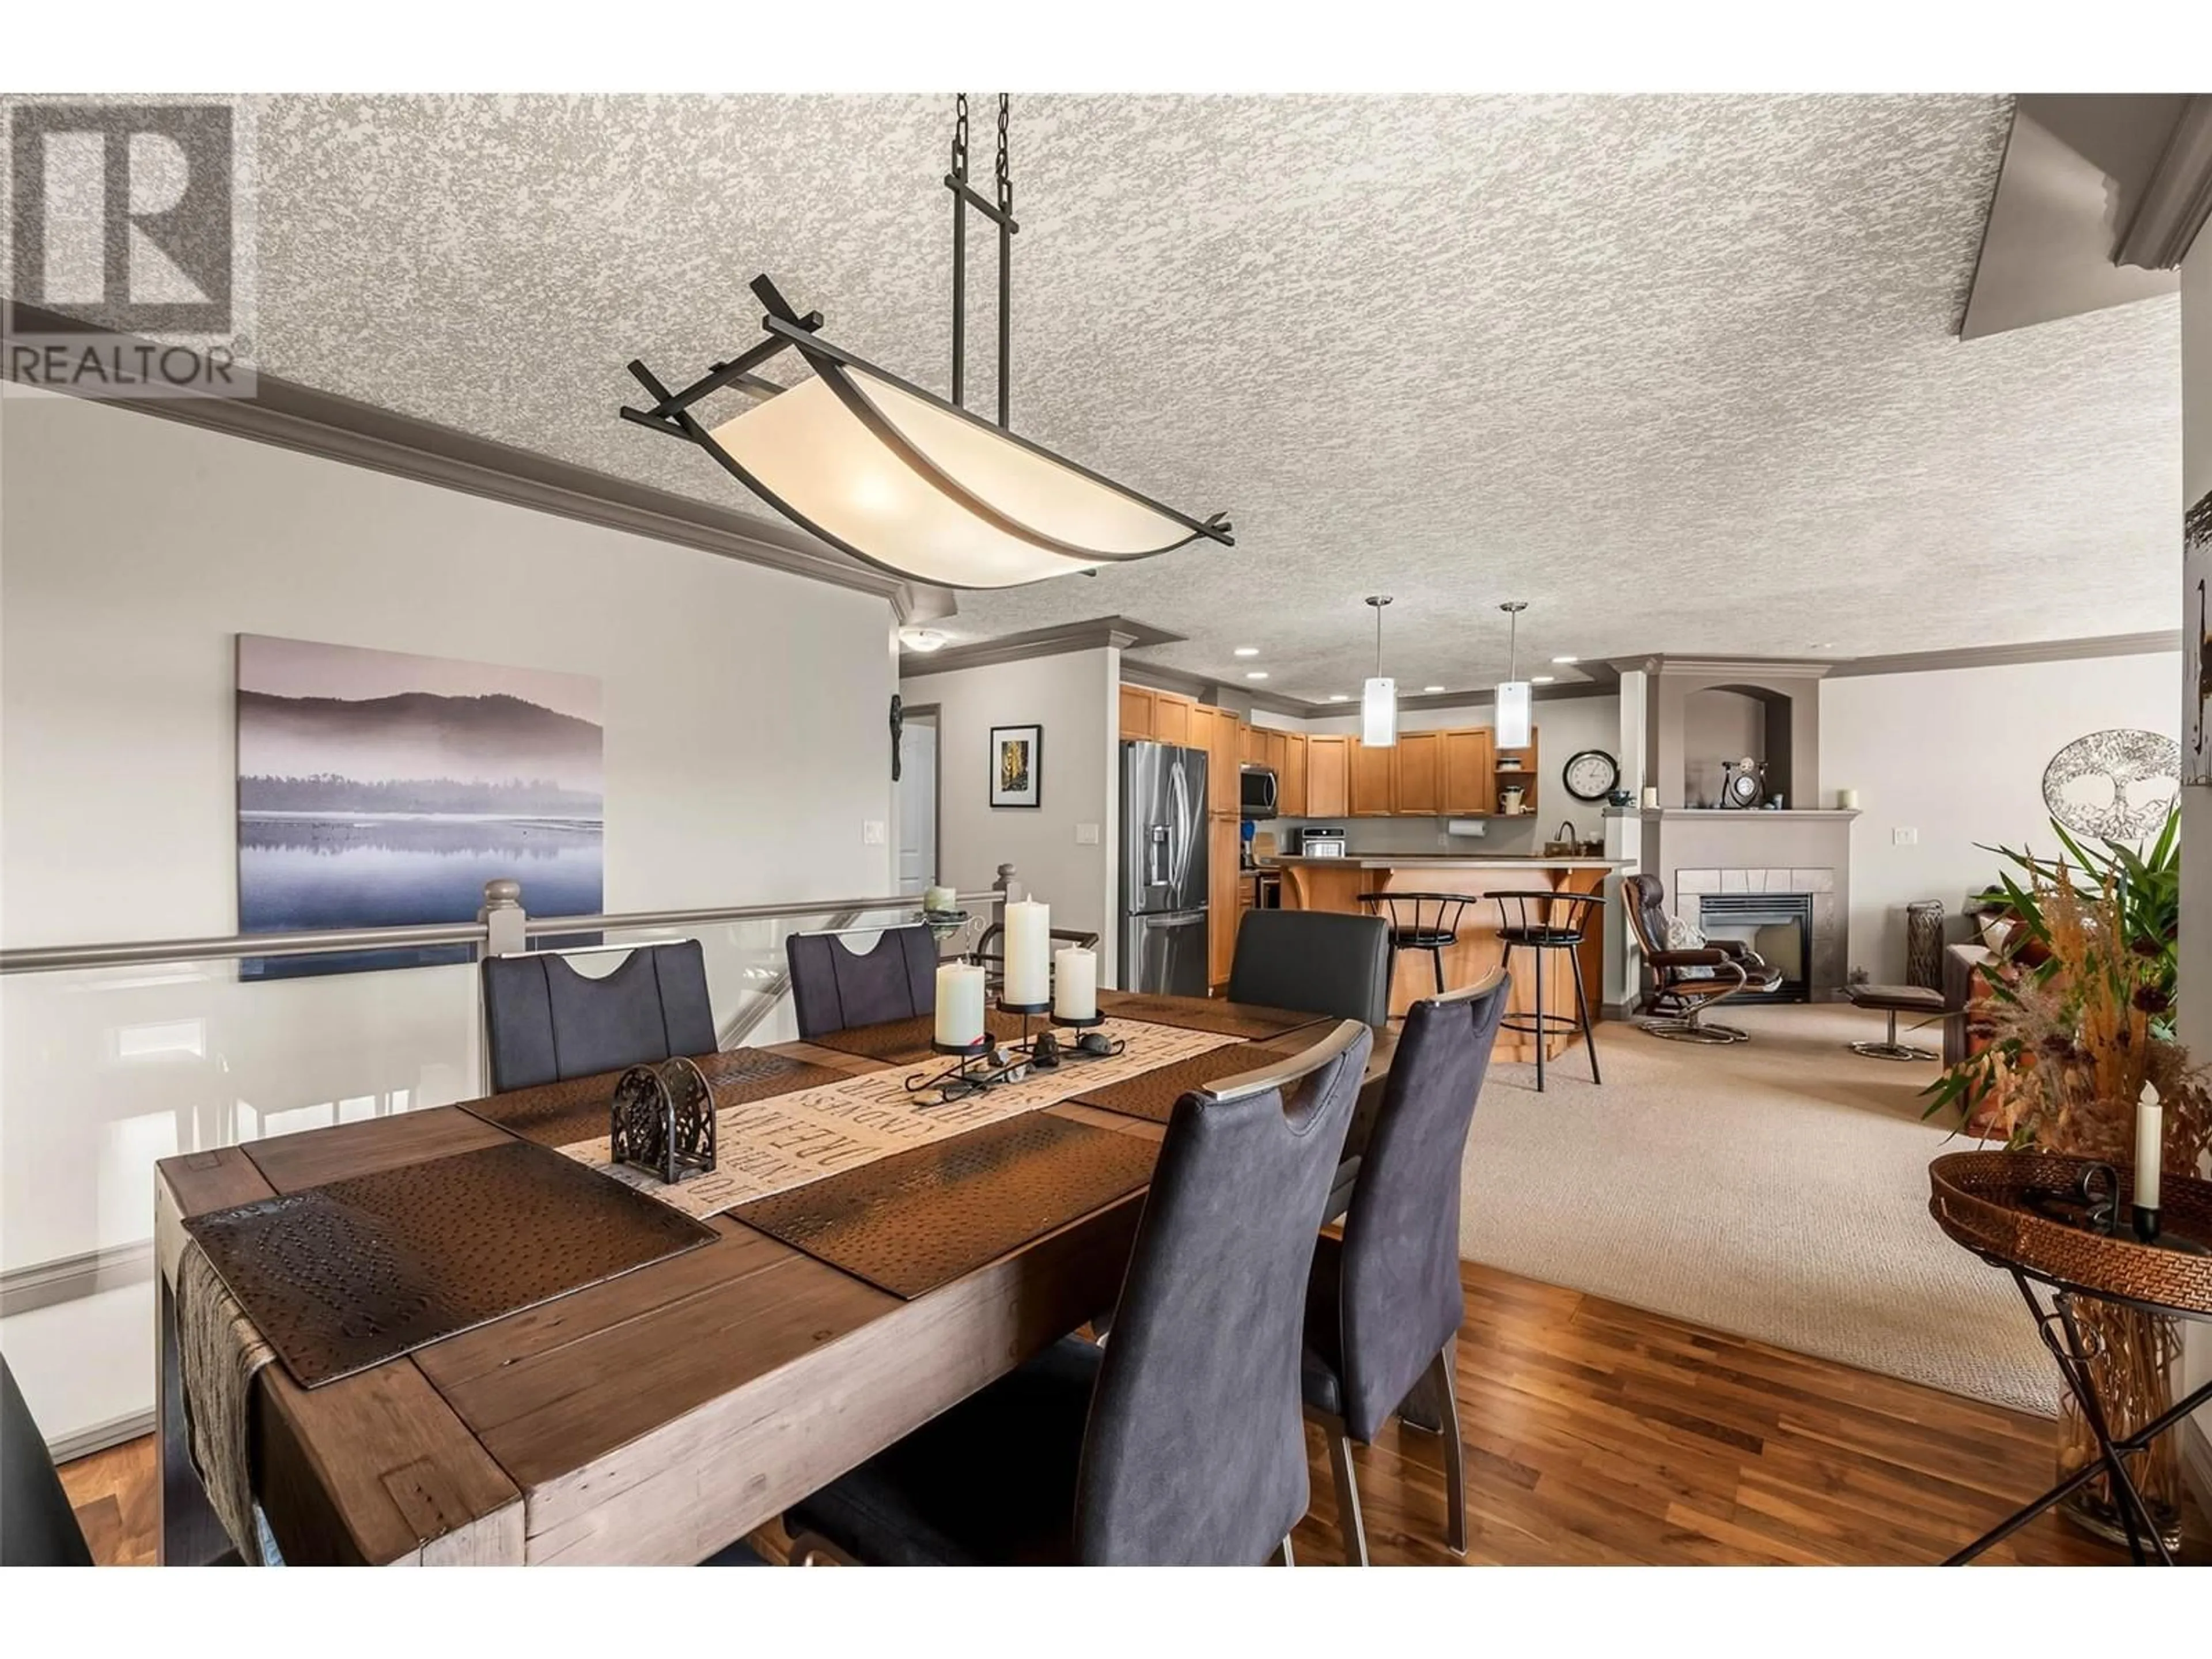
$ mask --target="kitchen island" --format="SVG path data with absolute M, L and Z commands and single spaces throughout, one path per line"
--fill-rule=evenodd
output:
M 1335 858 L 1280 857 L 1267 862 L 1281 871 L 1283 908 L 1364 913 L 1360 895 L 1375 892 L 1462 894 L 1479 900 L 1460 917 L 1457 944 L 1442 952 L 1447 991 L 1474 983 L 1503 958 L 1500 907 L 1487 896 L 1505 891 L 1598 892 L 1625 861 L 1595 856 L 1408 854 Z M 1426 951 L 1402 953 L 1392 975 L 1390 1009 L 1395 1016 L 1435 989 L 1432 961 Z M 1601 910 L 1589 916 L 1578 958 L 1584 994 L 1594 1018 L 1601 1003 L 1605 929 L 1612 922 Z M 1524 951 L 1516 957 L 1512 1011 L 1526 1012 L 1533 1006 L 1534 964 Z M 1574 1012 L 1573 986 L 1563 975 L 1547 972 L 1547 1011 L 1571 1017 Z M 1534 1060 L 1534 1037 L 1501 1030 L 1496 1051 L 1502 1059 Z M 1559 1054 L 1580 1039 L 1564 1030 L 1550 1036 L 1547 1058 Z M 1556 953 L 1546 969 L 1561 965 Z

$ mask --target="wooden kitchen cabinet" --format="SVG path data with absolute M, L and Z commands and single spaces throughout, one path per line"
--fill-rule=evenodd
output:
M 1487 727 L 1449 731 L 1443 733 L 1441 812 L 1447 816 L 1490 815 L 1495 809 L 1492 733 Z
M 1349 778 L 1352 738 L 1343 735 L 1313 735 L 1306 738 L 1305 817 L 1319 819 L 1341 818 L 1350 814 Z
M 1168 693 L 1157 693 L 1154 700 L 1152 735 L 1156 741 L 1177 745 L 1186 745 L 1191 743 L 1192 719 L 1195 705 L 1189 700 Z
M 1540 769 L 1539 729 L 1531 725 L 1529 744 L 1524 748 L 1496 750 L 1492 764 L 1493 789 L 1497 792 L 1492 811 L 1503 812 L 1503 792 L 1508 785 L 1519 785 L 1523 792 L 1519 811 L 1525 816 L 1540 811 L 1537 788 Z M 1509 767 L 1510 761 L 1518 761 L 1518 768 Z
M 1246 724 L 1239 724 L 1239 759 L 1241 765 L 1266 766 L 1266 733 L 1262 730 Z
M 1279 812 L 1285 817 L 1302 817 L 1308 815 L 1308 738 L 1302 734 L 1281 733 L 1284 753 L 1278 771 L 1279 790 Z
M 1228 982 L 1233 958 L 1236 936 L 1242 915 L 1238 890 L 1243 885 L 1240 866 L 1241 822 L 1235 816 L 1211 818 L 1209 824 L 1209 883 L 1208 886 L 1209 981 L 1217 993 Z
M 1429 732 L 1414 733 L 1401 732 L 1395 747 L 1395 775 L 1392 811 L 1398 815 L 1437 816 L 1442 811 L 1442 732 Z
M 1265 764 L 1277 775 L 1279 796 L 1281 779 L 1285 768 L 1290 734 L 1280 731 L 1269 730 L 1263 733 L 1265 739 Z
M 1155 694 L 1148 689 L 1125 684 L 1119 685 L 1119 723 L 1121 738 L 1125 740 L 1149 740 L 1152 738 Z
M 1237 820 L 1241 809 L 1240 763 L 1244 727 L 1231 713 L 1216 709 L 1210 744 L 1207 798 L 1209 817 Z
M 1349 769 L 1349 815 L 1354 817 L 1389 816 L 1394 812 L 1395 801 L 1395 747 L 1374 747 L 1354 739 L 1351 743 Z

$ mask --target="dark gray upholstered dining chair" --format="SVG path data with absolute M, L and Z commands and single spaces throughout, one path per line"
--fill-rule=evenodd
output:
M 1309 1283 L 1302 1382 L 1307 1414 L 1322 1426 L 1328 1446 L 1348 1559 L 1364 1566 L 1368 1555 L 1349 1444 L 1367 1443 L 1419 1389 L 1421 1398 L 1407 1419 L 1442 1432 L 1448 1483 L 1448 1542 L 1456 1554 L 1467 1549 L 1464 1463 L 1452 1380 L 1456 1334 L 1464 1317 L 1459 1242 L 1462 1160 L 1470 1123 L 1510 994 L 1510 979 L 1500 969 L 1472 988 L 1413 1003 L 1407 1011 L 1340 1238 L 1319 1238 Z
M 696 939 L 638 946 L 611 972 L 601 977 L 583 975 L 561 952 L 536 952 L 489 957 L 481 965 L 493 1091 L 498 1092 L 711 1052 L 719 1048 L 700 944 Z
M 1257 1565 L 1279 1552 L 1289 1559 L 1289 1532 L 1306 1510 L 1309 1492 L 1298 1389 L 1304 1286 L 1328 1188 L 1374 1037 L 1365 1024 L 1345 1020 L 1300 1054 L 1182 1097 L 1170 1118 L 1133 1245 L 1110 1339 L 1103 1347 L 1069 1337 L 794 1508 L 787 1518 L 798 1561 L 823 1554 L 878 1565 Z
M 1388 1021 L 1392 951 L 1389 925 L 1380 917 L 1318 911 L 1256 908 L 1246 911 L 1238 928 L 1228 988 L 1229 1000 L 1358 1020 L 1379 1029 Z
M 939 952 L 934 935 L 926 924 L 883 929 L 872 950 L 856 953 L 840 933 L 830 932 L 793 933 L 786 941 L 795 1020 L 801 1040 L 810 1040 L 857 1027 L 933 1014 Z
M 0 1566 L 91 1566 L 93 1559 L 43 1437 L 4 1359 L 0 1359 Z

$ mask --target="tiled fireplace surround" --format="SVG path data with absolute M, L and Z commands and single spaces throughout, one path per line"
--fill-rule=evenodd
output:
M 1668 882 L 1675 915 L 1695 927 L 1700 923 L 1703 896 L 1707 894 L 1802 893 L 1811 897 L 1811 956 L 1809 980 L 1817 999 L 1823 990 L 1838 985 L 1844 977 L 1844 941 L 1838 923 L 1835 870 L 1832 867 L 1685 868 L 1674 871 Z

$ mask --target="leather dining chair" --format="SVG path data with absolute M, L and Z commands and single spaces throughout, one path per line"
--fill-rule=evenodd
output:
M 1510 994 L 1510 978 L 1499 969 L 1474 986 L 1410 1006 L 1340 1240 L 1323 1235 L 1317 1242 L 1309 1282 L 1302 1381 L 1306 1412 L 1328 1440 L 1347 1559 L 1364 1566 L 1369 1560 L 1350 1447 L 1352 1440 L 1366 1445 L 1394 1413 L 1442 1433 L 1448 1484 L 1448 1543 L 1455 1553 L 1465 1554 L 1467 1537 L 1465 1474 L 1453 1381 L 1456 1334 L 1465 1315 L 1459 1268 L 1462 1162 L 1472 1118 Z
M 43 1437 L 4 1359 L 0 1359 L 0 1566 L 91 1566 L 94 1560 Z
M 1307 1463 L 1300 1417 L 1299 1358 L 1304 1287 L 1326 1194 L 1374 1036 L 1364 1024 L 1344 1020 L 1300 1054 L 1181 1097 L 1169 1121 L 1136 1234 L 1110 1340 L 1102 1347 L 1069 1337 L 796 1506 L 787 1518 L 798 1563 L 829 1559 L 887 1565 L 1253 1565 L 1291 1555 L 1289 1533 L 1308 1507 Z
M 1392 952 L 1389 925 L 1378 916 L 1307 910 L 1252 909 L 1243 915 L 1237 932 L 1227 994 L 1231 1001 L 1358 1020 L 1379 1030 L 1388 1022 Z
M 875 946 L 864 953 L 853 951 L 840 933 L 827 932 L 793 933 L 786 941 L 794 1014 L 800 1039 L 811 1040 L 854 1028 L 933 1014 L 939 951 L 934 935 L 926 924 L 882 929 Z
M 596 977 L 578 973 L 563 952 L 536 952 L 489 957 L 481 965 L 492 1090 L 500 1092 L 717 1050 L 718 1044 L 700 943 L 685 940 L 635 947 L 611 973 Z

